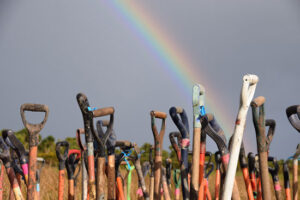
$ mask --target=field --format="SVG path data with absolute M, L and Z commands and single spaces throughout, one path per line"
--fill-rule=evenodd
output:
M 42 170 L 40 187 L 41 191 L 41 200 L 56 200 L 58 191 L 58 168 L 48 165 L 46 165 Z M 242 174 L 239 171 L 237 175 L 237 180 L 240 191 L 241 199 L 247 199 L 246 193 L 245 186 Z M 133 175 L 132 179 L 131 190 L 131 199 L 137 199 L 136 193 L 138 185 L 137 175 L 135 171 L 131 174 Z M 3 199 L 9 199 L 9 192 L 10 190 L 8 186 L 9 185 L 8 180 L 6 175 L 4 175 L 4 183 L 3 188 L 4 190 L 3 195 Z M 76 197 L 77 200 L 81 199 L 81 178 L 79 175 L 75 191 Z M 209 186 L 212 197 L 214 199 L 214 185 L 215 174 L 211 174 L 209 178 Z M 282 174 L 280 174 L 280 180 L 282 191 L 282 197 L 284 197 L 284 193 L 283 178 Z M 67 184 L 67 177 L 65 181 L 64 199 L 67 199 L 67 193 L 68 189 Z M 24 197 L 26 197 L 25 186 L 26 185 L 22 184 L 22 190 Z M 147 175 L 146 179 L 146 185 L 149 186 L 149 175 Z M 172 183 L 171 195 L 175 194 L 174 193 L 174 186 Z M 121 172 L 123 176 L 127 173 L 124 169 Z M 291 173 L 290 174 L 290 182 L 291 180 Z M 272 180 L 270 176 L 270 181 Z M 272 197 L 275 199 L 275 196 Z M 292 183 L 289 184 L 292 185 Z

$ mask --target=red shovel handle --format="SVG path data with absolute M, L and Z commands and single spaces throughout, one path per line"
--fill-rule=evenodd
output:
M 76 155 L 76 160 L 79 160 L 81 157 L 81 151 L 77 149 L 70 149 L 68 152 L 68 157 L 72 154 L 76 154 L 77 156 Z

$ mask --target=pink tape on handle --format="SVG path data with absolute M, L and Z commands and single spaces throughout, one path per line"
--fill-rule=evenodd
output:
M 23 164 L 21 165 L 24 175 L 28 175 L 28 164 Z
M 143 192 L 141 188 L 139 187 L 137 191 L 137 195 L 140 197 L 144 196 L 143 195 Z
M 180 190 L 181 189 L 177 188 L 175 190 L 175 195 L 180 195 Z
M 275 186 L 274 186 L 276 191 L 280 191 L 281 189 L 281 187 L 279 183 L 276 183 Z
M 162 195 L 164 192 L 162 187 L 160 191 Z
M 190 140 L 187 138 L 183 138 L 185 139 L 182 139 L 181 143 L 181 147 L 184 148 L 185 148 L 189 147 L 190 143 Z
M 228 164 L 229 163 L 230 155 L 231 154 L 226 154 L 228 155 L 222 156 L 221 160 L 222 158 L 222 162 Z

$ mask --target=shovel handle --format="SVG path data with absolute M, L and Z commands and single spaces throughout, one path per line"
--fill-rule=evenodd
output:
M 181 160 L 181 147 L 178 146 L 179 143 L 180 145 L 182 140 L 180 132 L 172 132 L 169 134 L 169 138 L 172 146 L 175 151 L 175 152 L 177 156 L 178 162 L 182 161 Z M 176 139 L 177 137 L 177 143 L 176 141 L 175 137 Z
M 72 154 L 76 154 L 76 158 L 74 159 L 79 160 L 81 157 L 81 151 L 77 149 L 70 149 L 68 152 L 68 157 Z
M 65 162 L 68 157 L 69 147 L 69 143 L 66 141 L 60 141 L 62 142 L 57 142 L 56 145 L 56 154 L 59 161 L 59 170 L 64 169 L 65 165 Z M 62 154 L 61 155 L 60 149 L 61 147 L 65 147 L 64 153 Z
M 27 103 L 20 106 L 20 112 L 22 120 L 22 121 L 24 125 L 28 131 L 30 136 L 37 136 L 37 135 L 43 128 L 48 118 L 49 110 L 48 106 L 43 104 L 37 104 Z M 45 116 L 43 120 L 38 124 L 32 124 L 27 121 L 25 115 L 25 111 L 38 112 L 44 112 L 45 114 Z M 38 143 L 34 144 L 37 145 L 37 144 Z
M 108 120 L 102 120 L 102 126 L 103 126 L 107 127 L 109 125 L 110 121 Z
M 81 140 L 81 139 L 80 135 L 83 134 L 85 134 L 85 132 L 83 128 L 80 128 L 76 130 L 76 139 L 77 143 L 81 150 L 82 151 L 84 151 L 86 148 L 83 144 Z
M 18 155 L 20 160 L 20 164 L 27 164 L 28 162 L 28 160 L 26 156 L 26 152 L 24 147 L 23 145 L 17 138 L 12 130 L 3 130 L 2 132 L 2 136 L 5 141 L 6 142 L 7 142 L 7 138 L 9 141 L 10 142 L 6 144 L 12 148 L 15 149 L 15 150 Z
M 246 107 L 248 107 L 254 95 L 254 94 L 256 87 L 257 84 L 259 80 L 258 76 L 249 74 L 248 74 L 243 77 L 243 84 L 241 94 L 241 104 Z
M 172 107 L 169 109 L 169 113 L 170 115 L 172 120 L 175 124 L 179 130 L 183 139 L 189 139 L 189 130 L 188 119 L 186 113 L 184 109 L 180 107 Z M 188 146 L 185 146 L 181 148 L 188 148 Z M 178 113 L 180 115 L 180 119 L 178 115 Z
M 205 89 L 202 85 L 198 84 L 195 84 L 193 87 L 193 107 L 204 106 L 204 99 L 205 93 Z
M 243 77 L 243 81 L 246 81 L 250 83 L 248 84 L 257 84 L 257 83 L 259 80 L 258 76 L 252 74 L 248 74 Z
M 291 106 L 286 109 L 286 113 L 289 121 L 294 128 L 299 132 L 300 132 L 300 105 L 293 105 L 295 106 Z
M 112 107 L 107 107 L 105 108 L 101 108 L 94 111 L 93 112 L 93 117 L 99 117 L 109 115 L 114 114 L 114 108 Z
M 176 111 L 176 113 L 181 114 L 183 112 L 183 108 L 181 107 L 175 107 Z
M 152 111 L 150 112 L 151 120 L 151 125 L 154 138 L 157 144 L 155 145 L 161 146 L 160 142 L 161 143 L 162 142 L 165 131 L 165 120 L 167 116 L 167 114 L 163 112 L 159 111 Z M 163 119 L 162 120 L 162 121 L 160 133 L 158 133 L 155 122 L 155 118 Z
M 255 107 L 259 107 L 263 105 L 265 101 L 265 98 L 262 96 L 260 96 L 256 98 L 251 102 L 251 106 Z
M 165 119 L 167 118 L 167 114 L 163 112 L 157 111 L 151 111 L 150 114 L 151 116 L 156 118 Z
M 286 113 L 288 117 L 289 117 L 294 114 L 298 114 L 299 116 L 300 112 L 300 105 L 294 105 L 292 106 L 291 106 L 286 109 Z
M 116 146 L 115 144 L 116 147 L 127 148 L 132 148 L 133 146 L 133 145 L 130 141 L 124 140 L 119 140 L 121 141 L 116 141 Z
M 300 154 L 300 143 L 299 143 L 296 148 L 296 151 L 294 155 L 293 154 L 293 158 L 294 160 L 298 159 L 298 158 Z
M 270 144 L 273 138 L 275 131 L 276 125 L 276 121 L 272 119 L 266 119 L 265 124 L 265 125 L 269 127 L 269 128 L 266 140 L 268 144 L 268 146 L 270 146 Z M 267 148 L 269 149 L 269 147 Z

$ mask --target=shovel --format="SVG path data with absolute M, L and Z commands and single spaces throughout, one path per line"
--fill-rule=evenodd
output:
M 259 157 L 259 167 L 262 186 L 262 193 L 263 199 L 271 199 L 271 193 L 269 177 L 268 168 L 268 151 L 269 143 L 267 138 L 265 134 L 265 117 L 264 106 L 265 98 L 261 96 L 254 99 L 251 104 L 252 109 L 253 121 L 255 127 L 257 142 L 257 146 Z
M 83 155 L 87 153 L 86 146 L 87 145 L 83 145 L 80 135 L 83 134 L 84 134 L 84 129 L 80 129 L 82 128 L 76 130 L 76 139 L 77 143 L 80 148 L 81 152 L 81 158 L 82 180 L 82 200 L 87 200 L 88 198 L 88 185 L 87 181 L 88 179 L 87 174 L 87 170 L 86 166 L 87 166 L 84 158 L 85 156 Z
M 104 189 L 106 184 L 105 181 L 105 147 L 107 147 L 108 157 L 108 171 L 107 169 L 108 175 L 108 182 L 107 180 L 108 188 L 108 197 L 106 197 L 110 200 L 116 199 L 116 194 L 115 187 L 116 189 L 115 180 L 115 153 L 114 155 L 116 138 L 113 128 L 114 116 L 114 109 L 112 108 L 104 108 L 102 110 L 104 113 L 105 109 L 112 109 L 109 114 L 110 115 L 110 119 L 109 121 L 105 120 L 101 121 L 101 120 L 97 121 L 97 133 L 99 134 L 94 134 L 94 138 L 95 137 L 100 149 L 100 154 L 98 158 L 97 175 L 97 199 L 100 198 L 104 197 L 105 193 Z M 103 126 L 107 127 L 105 134 L 103 130 Z M 106 116 L 104 115 L 97 115 L 100 116 Z
M 64 187 L 65 173 L 64 168 L 65 170 L 65 163 L 67 159 L 69 150 L 69 143 L 65 141 L 61 141 L 56 143 L 56 155 L 58 159 L 59 163 L 59 179 L 58 196 L 58 200 L 63 200 L 64 198 Z M 63 155 L 61 152 L 61 148 L 64 147 Z
M 24 200 L 24 199 L 21 192 L 15 173 L 12 167 L 12 162 L 9 150 L 9 147 L 7 146 L 2 138 L 0 138 L 0 158 L 6 169 L 6 171 L 11 187 L 12 188 L 13 188 L 14 195 L 16 200 Z
M 169 138 L 172 146 L 177 156 L 177 159 L 180 164 L 181 161 L 181 149 L 180 145 L 182 140 L 180 132 L 172 132 L 169 134 Z M 177 138 L 177 142 L 176 140 Z
M 294 128 L 299 132 L 300 132 L 300 105 L 293 105 L 295 106 L 291 106 L 286 109 L 286 113 L 289 121 Z M 300 145 L 299 148 L 297 147 L 297 151 L 294 156 L 293 163 L 293 199 L 298 199 L 298 158 L 300 154 Z M 299 153 L 297 153 L 298 151 L 299 150 Z
M 245 75 L 243 78 L 243 84 L 240 97 L 240 105 L 237 117 L 235 124 L 235 127 L 233 136 L 232 145 L 230 151 L 231 154 L 228 168 L 225 179 L 224 190 L 222 198 L 222 200 L 230 200 L 233 192 L 233 189 L 236 171 L 238 160 L 239 153 L 244 131 L 247 113 L 256 88 L 256 85 L 258 81 L 258 77 L 255 75 Z
M 160 199 L 160 195 L 161 177 L 162 155 L 162 150 L 163 138 L 165 131 L 165 124 L 166 124 L 165 120 L 167 116 L 167 114 L 163 112 L 156 111 L 152 111 L 150 112 L 151 120 L 151 125 L 154 138 L 155 150 L 155 157 L 154 170 L 155 168 L 154 177 L 154 198 L 155 200 Z M 160 133 L 158 133 L 155 122 L 155 118 L 158 118 L 162 120 L 161 128 Z
M 190 195 L 190 199 L 197 199 L 198 195 L 199 185 L 199 164 L 200 156 L 199 158 L 200 152 L 200 142 L 201 128 L 201 124 L 200 119 L 203 114 L 205 114 L 204 105 L 205 89 L 202 85 L 198 84 L 197 84 L 193 86 L 193 150 L 191 174 L 192 180 L 191 179 Z
M 279 180 L 278 171 L 279 173 L 279 166 L 276 158 L 272 157 L 268 157 L 268 162 L 272 162 L 274 167 L 271 167 L 269 164 L 268 170 L 269 168 L 269 172 L 271 175 L 273 180 L 274 188 L 275 192 L 276 200 L 280 200 L 282 199 L 281 194 L 281 188 Z
M 186 113 L 184 109 L 179 107 L 171 107 L 169 111 L 171 117 L 173 121 L 179 130 L 181 134 L 181 142 L 180 146 L 181 152 L 181 159 L 180 163 L 181 175 L 182 191 L 183 195 L 183 199 L 188 200 L 190 196 L 189 192 L 188 175 L 188 151 L 190 142 L 189 137 L 189 130 L 188 119 Z
M 76 149 L 70 149 L 68 153 L 68 157 L 65 163 L 66 165 L 67 172 L 68 176 L 68 200 L 74 200 L 75 198 L 75 177 L 75 171 L 78 164 L 80 160 L 81 156 L 81 151 Z
M 20 164 L 22 168 L 23 174 L 24 172 L 25 182 L 27 185 L 28 181 L 28 159 L 26 153 L 26 151 L 22 143 L 17 139 L 12 130 L 3 130 L 2 132 L 2 136 L 4 140 L 17 154 L 18 155 Z
M 289 177 L 289 169 L 287 161 L 285 162 L 284 162 L 283 166 L 284 182 L 285 192 L 286 200 L 291 200 L 290 188 Z
M 20 112 L 22 120 L 23 123 L 28 132 L 29 136 L 29 174 L 27 188 L 27 199 L 35 199 L 36 197 L 36 169 L 37 165 L 36 161 L 37 155 L 37 148 L 39 141 L 39 133 L 43 128 L 48 118 L 49 110 L 47 105 L 37 104 L 31 104 L 27 103 L 20 106 Z M 27 121 L 25 115 L 25 111 L 40 112 L 44 112 L 45 116 L 42 122 L 38 124 L 32 124 L 28 122 Z

